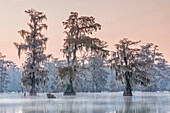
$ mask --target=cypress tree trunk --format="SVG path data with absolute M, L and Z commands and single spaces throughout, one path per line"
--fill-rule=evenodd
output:
M 30 96 L 37 96 L 37 92 L 35 88 L 35 76 L 33 71 L 32 85 L 32 87 L 30 91 Z
M 126 75 L 126 82 L 124 91 L 123 96 L 132 96 L 132 88 L 130 84 L 130 79 L 129 72 L 127 72 Z
M 76 95 L 76 94 L 73 88 L 73 85 L 71 77 L 70 78 L 70 83 L 67 87 L 65 93 L 64 91 L 64 95 Z

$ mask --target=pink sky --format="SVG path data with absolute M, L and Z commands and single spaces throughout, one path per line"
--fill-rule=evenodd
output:
M 27 24 L 29 21 L 29 17 L 24 12 L 24 10 L 32 8 L 44 12 L 47 16 L 48 20 L 46 22 L 49 27 L 45 33 L 49 38 L 47 45 L 47 53 L 51 53 L 55 57 L 62 58 L 63 54 L 59 51 L 62 47 L 64 35 L 63 30 L 62 22 L 67 19 L 71 11 L 77 11 L 80 15 L 84 15 L 96 17 L 96 21 L 102 25 L 102 30 L 94 34 L 94 36 L 98 37 L 105 41 L 109 42 L 109 50 L 113 50 L 115 44 L 121 39 L 126 37 L 130 39 L 135 41 L 142 40 L 142 45 L 148 42 L 152 42 L 159 46 L 160 50 L 164 55 L 166 59 L 170 62 L 170 4 L 170 0 L 0 0 L 0 52 L 7 56 L 6 58 L 12 60 L 20 65 L 24 62 L 24 56 L 23 54 L 20 60 L 17 55 L 17 50 L 13 44 L 13 42 L 24 42 L 20 36 L 17 32 L 22 29 L 28 29 Z

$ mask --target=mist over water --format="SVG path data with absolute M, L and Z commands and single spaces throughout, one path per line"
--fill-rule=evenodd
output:
M 24 97 L 23 94 L 13 94 L 15 93 L 7 94 L 0 94 L 0 113 L 137 113 L 169 113 L 170 111 L 170 93 L 168 92 L 158 92 L 154 93 L 138 92 L 134 92 L 132 97 L 124 97 L 122 96 L 123 92 L 116 92 L 114 93 L 79 93 L 78 92 L 76 96 L 63 96 L 62 93 L 54 94 L 58 97 L 55 99 L 48 99 L 46 98 L 46 94 L 40 94 L 39 93 L 37 97 Z

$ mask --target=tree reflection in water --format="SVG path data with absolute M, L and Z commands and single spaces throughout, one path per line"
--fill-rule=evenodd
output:
M 81 93 L 83 94 L 78 94 L 75 96 L 64 96 L 61 94 L 57 94 L 57 98 L 55 99 L 46 99 L 45 95 L 43 93 L 41 97 L 31 98 L 29 97 L 20 99 L 20 95 L 17 96 L 17 98 L 12 97 L 11 98 L 9 94 L 9 97 L 5 99 L 0 97 L 0 113 L 163 113 L 167 113 L 169 109 L 170 105 L 170 94 L 161 94 L 153 96 L 153 95 L 148 96 L 144 95 L 144 96 L 136 94 L 135 96 L 129 97 L 123 97 L 121 93 L 107 93 L 99 94 L 101 93 L 96 94 L 88 93 Z
M 144 102 L 137 102 L 133 101 L 133 97 L 124 97 L 124 105 L 120 107 L 122 108 L 117 109 L 116 108 L 114 113 L 156 113 L 156 111 L 151 111 L 150 107 L 154 107 L 152 106 L 148 106 L 148 104 L 143 101 Z

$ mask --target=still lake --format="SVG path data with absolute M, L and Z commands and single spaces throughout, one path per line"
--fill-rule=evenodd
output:
M 103 93 L 79 93 L 78 92 L 76 96 L 64 96 L 60 93 L 53 94 L 58 98 L 54 99 L 48 99 L 46 98 L 46 94 L 40 93 L 36 97 L 32 97 L 28 96 L 24 97 L 22 93 L 6 93 L 0 94 L 0 113 L 170 113 L 170 92 L 133 92 L 133 96 L 131 97 L 123 97 L 123 92 L 115 92 L 109 93 L 105 92 Z

